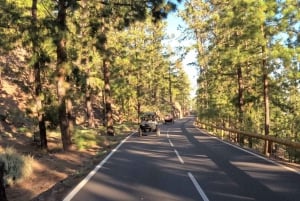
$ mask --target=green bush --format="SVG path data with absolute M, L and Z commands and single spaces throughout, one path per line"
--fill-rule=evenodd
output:
M 27 156 L 19 154 L 14 148 L 9 147 L 4 150 L 4 151 L 5 152 L 0 154 L 0 161 L 4 162 L 4 179 L 5 185 L 9 185 L 9 186 L 19 182 L 26 178 L 30 176 L 32 172 L 32 167 L 33 159 L 31 156 Z
M 18 130 L 18 132 L 25 133 L 29 131 L 29 129 L 25 127 L 19 127 Z
M 92 147 L 96 145 L 97 145 L 97 133 L 95 130 L 91 129 L 75 129 L 74 135 L 73 138 L 73 142 L 75 143 L 79 150 L 83 149 L 87 149 Z
M 116 134 L 123 134 L 125 132 L 131 132 L 131 131 L 136 129 L 138 125 L 136 123 L 132 122 L 124 122 L 121 124 L 115 124 L 114 127 Z
M 53 129 L 57 127 L 59 125 L 58 110 L 58 105 L 48 105 L 50 106 L 45 106 L 44 111 L 45 109 L 45 120 L 49 122 L 48 126 Z
M 129 132 L 138 126 L 134 123 L 130 122 L 126 122 L 122 124 L 115 124 L 114 127 L 116 136 L 107 136 L 105 127 L 98 127 L 97 129 L 85 128 L 79 126 L 75 127 L 74 134 L 72 140 L 79 150 L 86 149 L 88 149 L 96 146 L 105 147 L 110 147 L 115 144 L 122 140 L 124 137 L 125 132 Z
M 294 162 L 299 163 L 300 161 L 300 149 L 298 149 L 287 147 L 287 149 L 289 160 L 290 162 Z

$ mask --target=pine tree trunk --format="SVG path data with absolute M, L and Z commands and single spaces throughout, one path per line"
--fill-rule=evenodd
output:
M 89 83 L 90 73 L 91 70 L 89 66 L 90 66 L 90 60 L 88 55 L 90 50 L 84 48 L 82 52 L 79 56 L 79 60 L 81 61 L 81 65 L 86 66 L 86 71 L 87 75 L 86 79 L 87 83 L 85 95 L 86 112 L 88 124 L 89 129 L 90 128 L 95 128 L 95 120 L 94 111 L 92 106 L 92 102 L 91 98 L 93 93 L 91 87 Z M 88 4 L 88 0 L 84 0 L 81 4 L 82 8 L 81 21 L 81 25 L 82 27 L 86 26 L 86 21 L 90 16 L 89 8 Z M 83 37 L 82 44 L 85 45 L 89 46 L 90 43 L 87 38 L 88 38 L 88 33 L 83 32 L 82 30 L 81 34 Z
M 270 123 L 270 118 L 269 97 L 268 92 L 269 88 L 268 83 L 268 74 L 267 70 L 266 52 L 264 44 L 261 48 L 262 58 L 262 63 L 263 81 L 263 88 L 264 104 L 264 108 L 265 112 L 264 117 L 265 115 L 265 120 L 264 125 L 265 123 L 264 130 L 266 136 L 269 135 Z M 270 154 L 270 148 L 271 150 L 270 144 L 268 140 L 265 140 L 264 153 L 266 156 L 269 152 Z M 264 30 L 264 26 L 261 26 L 261 30 L 264 37 L 265 35 Z
M 43 150 L 47 150 L 48 148 L 47 138 L 46 131 L 46 126 L 45 119 L 43 114 L 39 112 L 38 117 L 39 127 L 40 143 L 40 148 Z
M 200 64 L 200 71 L 204 78 L 206 78 L 201 82 L 203 83 L 198 83 L 198 86 L 206 91 L 202 94 L 201 103 L 197 97 L 197 102 L 200 102 L 200 106 L 200 107 L 204 109 L 208 109 L 209 105 L 208 90 L 208 83 L 206 74 L 207 64 L 205 55 L 205 51 L 204 46 L 205 46 L 204 41 L 205 41 L 199 32 L 199 30 L 195 30 L 194 32 L 196 37 L 197 45 L 197 51 L 199 56 L 202 57 L 202 61 Z M 200 59 L 199 63 L 201 61 Z
M 63 149 L 67 151 L 68 150 L 70 150 L 72 143 L 71 139 L 72 133 L 73 124 L 71 112 L 71 103 L 70 99 L 64 98 L 60 101 L 59 111 L 58 111 L 60 126 L 62 143 L 63 145 Z
M 0 163 L 0 201 L 7 201 L 7 199 L 5 189 L 3 177 L 4 177 L 4 164 L 1 160 Z
M 46 129 L 46 125 L 44 115 L 45 114 L 41 111 L 43 110 L 43 105 L 42 101 L 40 97 L 42 92 L 42 85 L 40 75 L 41 73 L 40 62 L 37 61 L 34 66 L 35 74 L 35 96 L 37 108 L 38 112 L 37 113 L 39 129 L 40 141 L 40 148 L 43 150 L 47 150 L 47 142 Z
M 138 123 L 140 123 L 140 117 L 141 111 L 141 107 L 140 96 L 139 98 L 140 90 L 138 86 L 137 88 L 137 95 L 138 93 L 137 102 L 137 113 Z
M 91 97 L 89 89 L 87 89 L 86 96 L 86 106 L 88 121 L 88 125 L 90 128 L 94 128 L 95 126 L 94 112 L 93 111 Z
M 244 89 L 243 78 L 242 69 L 240 65 L 239 65 L 237 69 L 238 83 L 238 112 L 239 110 L 238 118 L 239 126 L 242 126 L 243 124 L 243 119 L 244 113 L 243 109 L 244 101 L 244 94 L 243 96 Z M 242 146 L 244 143 L 244 136 L 240 134 L 238 134 L 238 141 Z
M 113 115 L 112 106 L 111 96 L 110 83 L 110 75 L 109 66 L 109 62 L 104 59 L 103 62 L 103 72 L 104 76 L 105 92 L 105 107 L 106 115 L 105 113 L 106 119 L 106 125 L 107 135 L 112 136 L 116 135 L 115 134 L 114 131 L 113 122 L 113 118 L 112 113 Z
M 64 0 L 58 0 L 58 12 L 57 21 L 59 36 L 57 40 L 57 88 L 59 104 L 59 110 L 58 112 L 60 124 L 61 135 L 63 147 L 64 150 L 68 150 L 71 148 L 71 144 L 72 126 L 73 124 L 71 112 L 71 100 L 67 96 L 67 88 L 66 90 L 67 84 L 65 79 L 66 77 L 66 72 L 65 67 L 67 64 L 66 35 L 67 30 L 66 21 L 66 13 L 68 1 Z
M 168 88 L 169 92 L 169 103 L 171 107 L 171 113 L 174 119 L 175 117 L 175 108 L 173 104 L 172 89 L 172 85 L 171 70 L 171 65 L 169 68 L 169 75 L 168 79 L 169 85 L 169 90 Z
M 2 75 L 1 70 L 3 69 L 0 69 L 0 90 L 2 87 Z
M 140 121 L 141 109 L 141 69 L 138 68 L 137 71 L 137 75 L 136 73 L 137 79 L 136 91 L 137 97 L 137 115 L 138 125 L 140 125 Z M 135 59 L 137 62 L 138 58 L 138 54 L 136 51 L 135 55 Z M 141 132 L 138 133 L 141 134 Z M 140 132 L 140 127 L 139 130 Z M 134 42 L 136 43 L 136 41 Z M 134 45 L 136 46 L 136 44 Z
M 265 135 L 269 135 L 270 123 L 270 117 L 269 112 L 270 114 L 269 107 L 269 103 L 268 86 L 268 77 L 267 73 L 264 73 L 263 77 L 264 93 L 264 99 L 265 117 L 265 126 L 264 131 L 265 129 Z M 265 142 L 265 146 L 264 153 L 267 154 L 271 152 L 270 148 L 271 150 L 270 142 L 266 140 Z
M 41 58 L 40 59 L 37 55 L 34 65 L 35 77 L 35 96 L 38 113 L 38 120 L 40 139 L 40 148 L 44 150 L 47 150 L 47 146 L 46 127 L 45 122 L 44 115 L 42 111 L 43 110 L 43 106 L 42 101 L 40 97 L 42 92 L 41 71 L 41 67 L 44 63 L 40 62 Z M 37 0 L 33 0 L 32 3 L 32 31 L 33 31 L 31 36 L 32 38 L 32 44 L 33 54 L 38 55 L 39 55 L 39 46 L 36 33 L 37 33 Z
M 106 126 L 106 109 L 105 104 L 106 106 L 105 98 L 106 100 L 105 96 L 106 98 L 105 91 L 106 90 L 102 90 L 102 104 L 104 107 L 103 108 L 103 112 L 102 110 L 103 114 L 102 117 L 103 115 L 102 119 L 103 121 L 103 126 Z

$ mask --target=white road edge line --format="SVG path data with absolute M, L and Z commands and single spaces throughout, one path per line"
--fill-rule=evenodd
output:
M 245 152 L 252 155 L 269 162 L 286 169 L 295 173 L 299 175 L 300 175 L 300 172 L 293 168 L 291 168 L 289 167 L 272 160 L 269 159 L 257 154 L 242 148 L 238 146 L 227 142 L 220 139 L 216 137 L 211 136 L 208 134 L 202 131 L 198 128 L 198 130 L 202 133 L 215 139 L 219 141 L 235 148 Z
M 184 163 L 184 161 L 183 160 L 176 149 L 174 149 L 174 151 L 176 154 L 179 160 L 183 165 Z
M 202 197 L 203 201 L 209 201 L 208 197 L 206 195 L 203 190 L 200 186 L 195 178 L 192 173 L 188 172 L 188 175 L 194 185 L 196 189 L 200 195 Z
M 109 153 L 94 169 L 78 184 L 63 200 L 64 201 L 70 201 L 81 189 L 96 173 L 107 161 L 121 146 L 124 143 L 135 133 L 132 133 L 123 140 L 122 140 L 120 144 Z

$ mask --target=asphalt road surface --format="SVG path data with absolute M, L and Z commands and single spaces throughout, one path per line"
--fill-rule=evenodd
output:
M 136 134 L 131 135 L 125 140 L 92 171 L 63 201 L 180 201 L 285 201 L 300 201 L 300 173 L 294 170 L 275 163 L 255 154 L 219 140 L 202 132 L 193 126 L 194 117 L 176 120 L 174 124 L 161 125 L 160 137 L 153 133 L 140 137 Z

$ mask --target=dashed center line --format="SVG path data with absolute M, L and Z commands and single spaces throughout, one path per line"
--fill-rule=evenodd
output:
M 188 172 L 188 175 L 194 185 L 201 197 L 202 197 L 203 201 L 209 201 L 208 197 L 206 195 L 203 190 L 200 186 L 195 178 L 192 173 Z
M 176 149 L 174 149 L 174 151 L 176 154 L 179 160 L 183 165 L 184 163 L 184 161 L 183 160 Z M 169 128 L 167 131 L 167 136 L 169 143 L 171 147 L 174 147 L 174 145 L 171 140 L 169 134 Z
M 174 147 L 174 146 L 170 139 L 168 139 L 169 141 L 170 146 L 173 147 Z
M 196 179 L 191 172 L 189 172 L 187 173 L 194 186 L 201 197 L 203 201 L 209 201 L 209 199 L 208 198 L 199 184 Z M 176 154 L 178 158 L 182 165 L 183 163 L 184 165 L 184 162 L 179 153 L 175 148 L 174 151 Z M 169 128 L 167 131 L 167 136 L 169 143 L 171 147 L 174 147 L 174 145 L 171 140 L 169 134 Z

